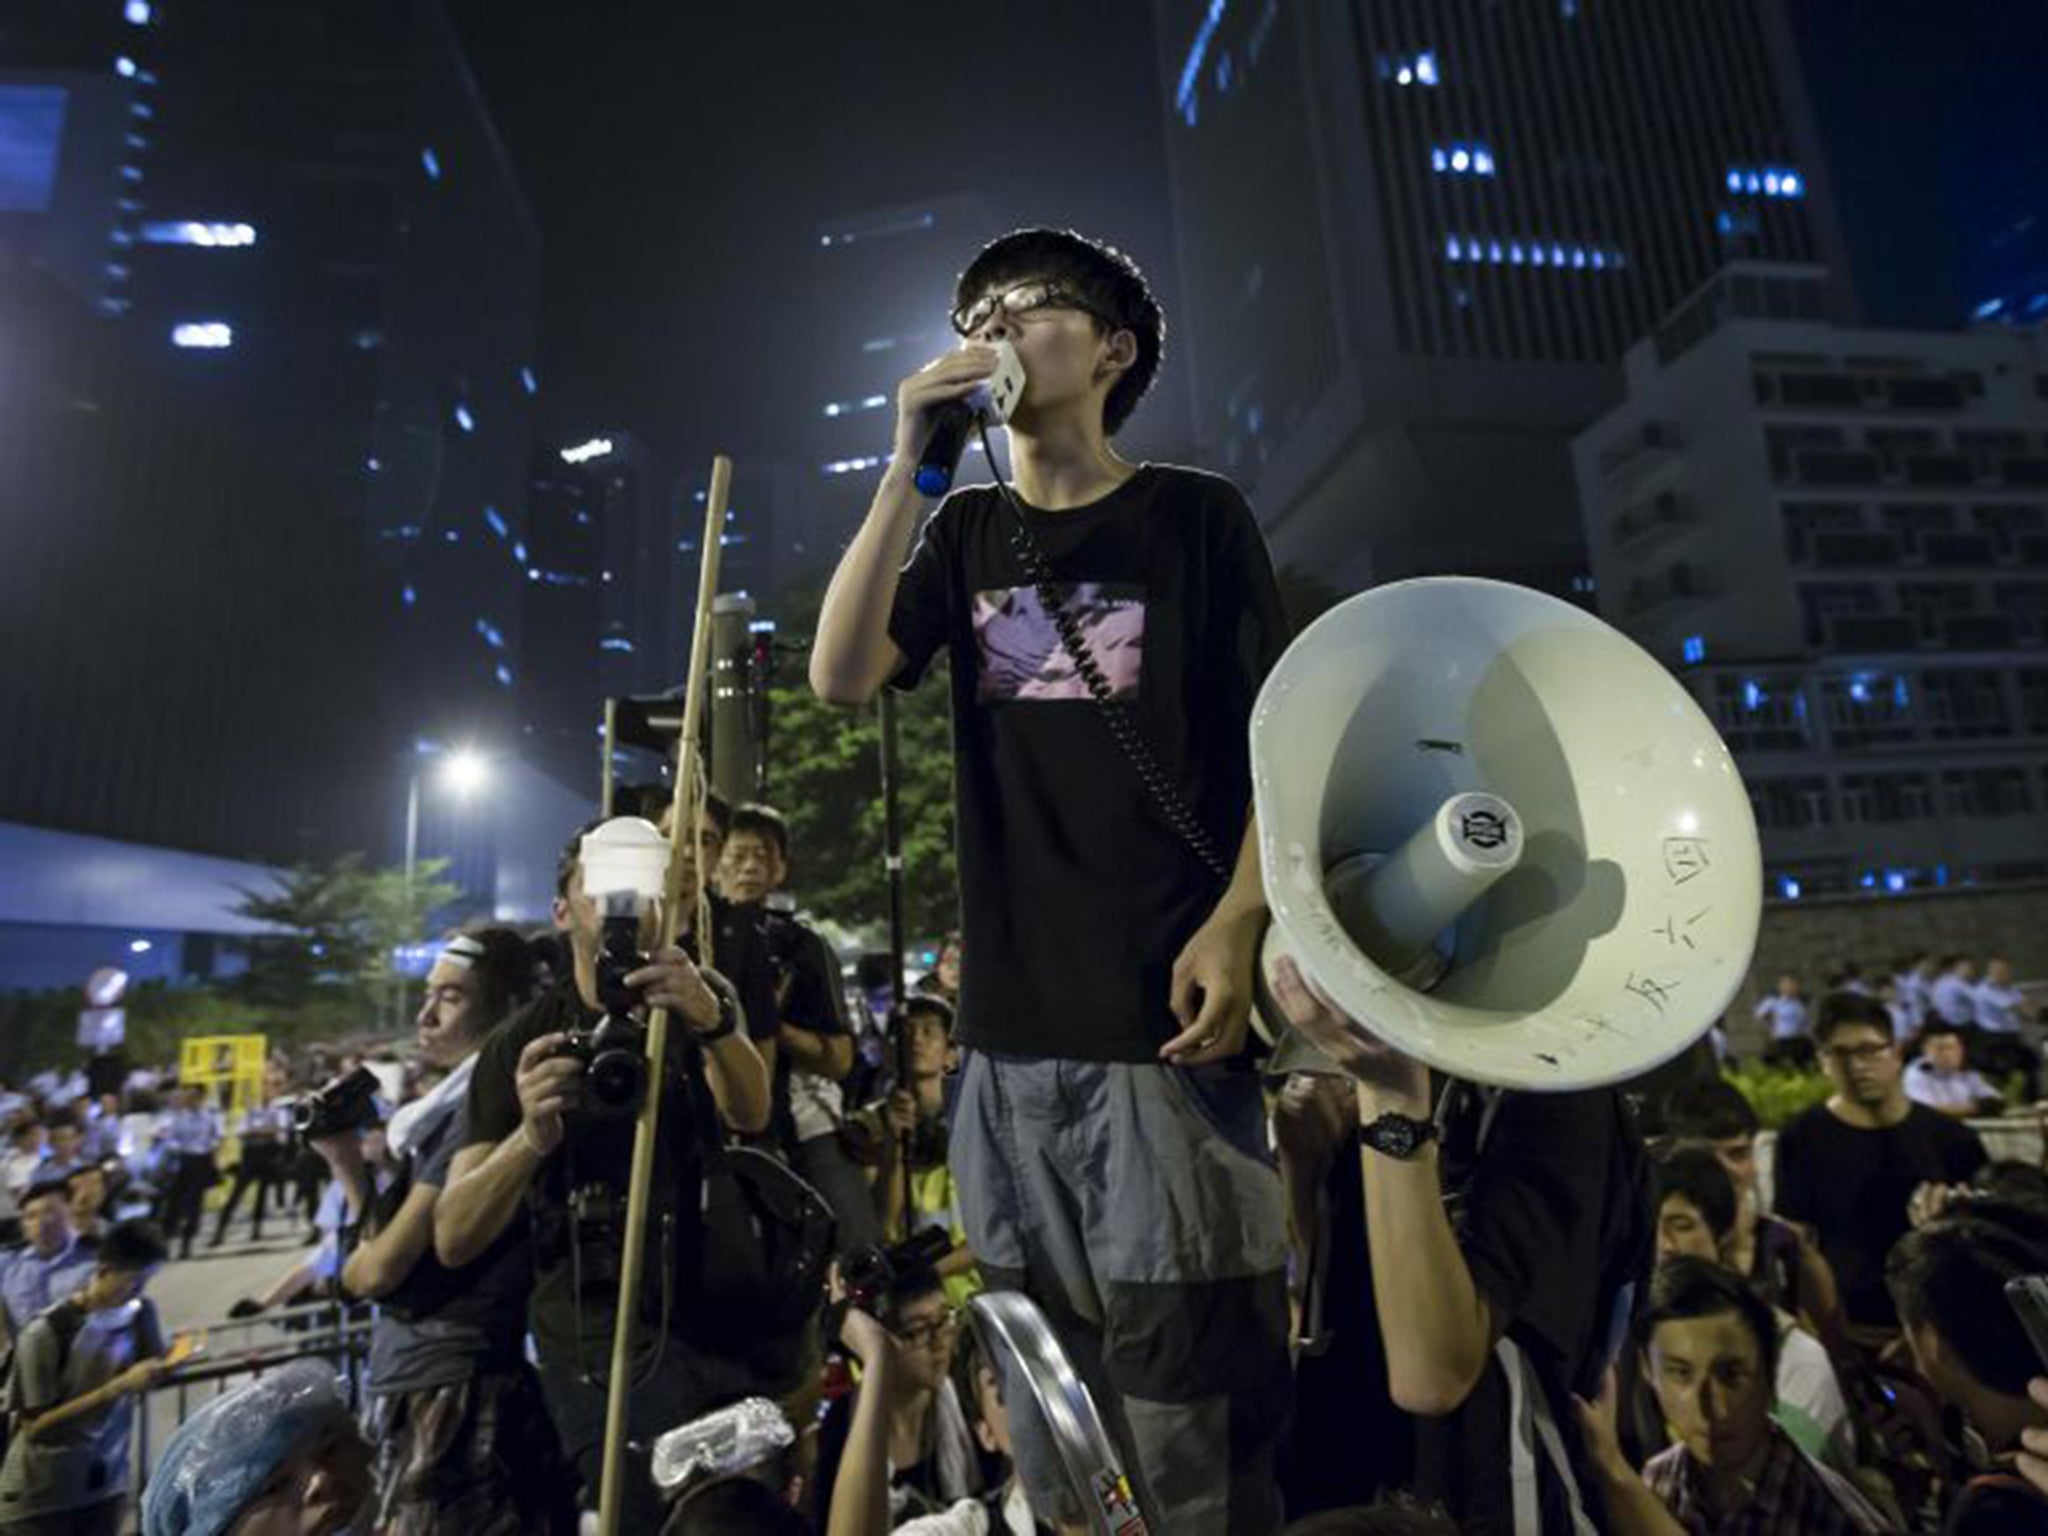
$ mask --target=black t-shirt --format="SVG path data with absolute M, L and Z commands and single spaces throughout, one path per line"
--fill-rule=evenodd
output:
M 714 948 L 714 968 L 734 989 L 744 1014 L 742 1025 L 751 1040 L 774 1042 L 778 1028 L 775 971 L 755 910 L 730 903 L 714 893 L 710 899 Z M 698 949 L 687 935 L 680 945 L 695 958 Z
M 739 910 L 752 916 L 759 930 L 772 975 L 777 1021 L 825 1037 L 849 1034 L 838 963 L 829 945 L 816 930 L 790 910 L 766 903 Z M 791 1110 L 790 1089 L 791 1062 L 787 1052 L 778 1050 L 774 1086 L 774 1135 L 784 1146 L 795 1146 L 796 1129 Z
M 579 1350 L 601 1365 L 615 1304 L 635 1123 L 633 1117 L 570 1116 L 564 1143 L 546 1162 L 529 1190 L 534 1280 L 529 1315 L 543 1358 L 574 1360 Z M 683 1076 L 701 1052 L 686 1028 L 672 1021 L 668 1036 L 668 1077 L 652 1186 L 660 1209 L 651 1217 L 641 1291 L 643 1317 L 661 1323 L 666 1300 L 670 1326 L 685 1331 L 689 1308 L 674 1306 L 678 1287 L 698 1270 L 695 1261 L 703 1157 L 700 1138 L 717 1132 L 705 1124 Z M 535 1039 L 552 1032 L 592 1028 L 600 1016 L 583 1005 L 572 982 L 559 986 L 517 1012 L 493 1032 L 480 1051 L 464 1108 L 464 1145 L 495 1144 L 514 1132 L 522 1120 L 515 1083 L 519 1054 Z M 730 990 L 722 975 L 705 972 L 712 986 Z M 572 1194 L 582 1215 L 571 1219 Z
M 1442 1151 L 1447 1204 L 1462 1255 L 1514 1349 L 1495 1353 L 1466 1402 L 1449 1415 L 1416 1423 L 1417 1487 L 1427 1497 L 1442 1500 L 1462 1530 L 1513 1530 L 1513 1477 L 1524 1466 L 1535 1481 L 1542 1532 L 1571 1530 L 1566 1478 L 1551 1447 L 1561 1447 L 1583 1502 L 1592 1496 L 1571 1393 L 1593 1396 L 1651 1256 L 1652 1219 L 1641 1139 L 1620 1095 L 1611 1090 L 1551 1094 L 1505 1093 L 1488 1116 L 1486 1095 L 1461 1085 Z
M 1148 1062 L 1177 1028 L 1168 1007 L 1171 964 L 1220 896 L 1221 883 L 1181 841 L 1114 740 L 1009 543 L 1016 516 L 996 487 L 956 491 L 932 515 L 899 585 L 889 631 L 906 658 L 896 683 L 912 685 L 942 648 L 950 655 L 964 956 L 959 1038 L 973 1046 L 1026 1057 Z M 1233 863 L 1251 810 L 1247 726 L 1258 688 L 1289 638 L 1267 551 L 1245 499 L 1229 481 L 1196 470 L 1146 465 L 1100 501 L 1064 512 L 1025 511 L 1093 660 L 1226 861 Z
M 473 1263 L 449 1272 L 428 1249 L 397 1291 L 381 1305 L 371 1337 L 370 1388 L 379 1393 L 409 1392 L 458 1383 L 481 1371 L 513 1367 L 520 1358 L 532 1272 L 526 1221 L 515 1221 Z M 462 1102 L 457 1101 L 421 1125 L 415 1134 L 404 1186 L 446 1187 L 454 1154 L 464 1142 Z
M 1907 1204 L 1919 1183 L 1966 1183 L 1986 1161 L 1986 1153 L 1974 1130 L 1916 1102 L 1897 1126 L 1864 1130 L 1846 1124 L 1823 1105 L 1815 1106 L 1785 1125 L 1776 1142 L 1775 1209 L 1782 1218 L 1814 1227 L 1822 1253 L 1834 1271 L 1846 1313 L 1853 1323 L 1877 1327 L 1896 1326 L 1896 1313 L 1884 1282 L 1884 1262 L 1891 1245 L 1908 1230 Z

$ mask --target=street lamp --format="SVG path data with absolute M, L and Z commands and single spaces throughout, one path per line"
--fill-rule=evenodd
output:
M 439 778 L 442 785 L 459 799 L 466 801 L 487 784 L 490 774 L 490 761 L 484 755 L 469 747 L 445 749 L 424 742 L 417 745 L 408 788 L 404 873 L 408 898 L 411 893 L 416 870 L 419 809 L 423 758 L 438 755 L 441 759 Z
M 409 910 L 415 887 L 421 790 L 425 761 L 432 756 L 440 758 L 439 783 L 459 800 L 467 801 L 489 782 L 490 760 L 472 747 L 444 748 L 425 740 L 415 744 L 407 795 L 404 862 L 404 891 Z M 394 1000 L 395 1026 L 404 1027 L 404 986 L 401 978 Z

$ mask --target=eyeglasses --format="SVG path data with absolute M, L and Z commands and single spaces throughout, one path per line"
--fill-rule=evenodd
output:
M 930 1348 L 952 1332 L 958 1326 L 960 1314 L 957 1309 L 950 1308 L 926 1323 L 891 1330 L 901 1343 Z
M 1822 1053 L 1831 1059 L 1841 1064 L 1869 1063 L 1887 1054 L 1892 1050 L 1891 1044 L 1867 1043 L 1859 1046 L 1847 1047 L 1830 1047 Z
M 1027 281 L 998 292 L 988 294 L 954 312 L 950 320 L 956 332 L 964 337 L 975 335 L 1000 309 L 1007 318 L 1021 318 L 1034 312 L 1053 309 L 1078 310 L 1114 327 L 1116 322 L 1086 300 L 1057 284 L 1046 281 Z

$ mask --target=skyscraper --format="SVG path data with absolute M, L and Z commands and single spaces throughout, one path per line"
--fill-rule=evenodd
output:
M 1226 471 L 1249 483 L 1279 559 L 1343 589 L 1430 571 L 1485 572 L 1565 591 L 1584 573 L 1568 439 L 1617 396 L 1622 350 L 1729 257 L 1831 260 L 1839 243 L 1777 0 L 1700 0 L 1680 6 L 1572 0 L 1497 6 L 1477 0 L 1364 0 L 1304 8 L 1266 0 L 1158 0 L 1184 304 L 1181 338 L 1193 374 L 1197 432 Z
M 148 602 L 95 624 L 92 580 L 48 528 L 48 565 L 24 569 L 40 615 L 14 656 L 55 704 L 33 785 L 0 810 L 45 824 L 237 855 L 293 859 L 367 845 L 396 856 L 412 738 L 474 738 L 500 749 L 512 716 L 527 462 L 539 241 L 439 0 L 181 0 L 20 0 L 0 37 L 0 280 L 9 303 L 41 322 L 10 331 L 10 364 L 53 388 L 0 399 L 0 435 L 16 443 L 15 470 L 52 508 L 86 504 L 107 556 L 168 546 Z M 92 764 L 125 760 L 132 733 L 118 710 L 61 710 L 67 692 L 84 701 L 118 675 L 97 659 L 113 634 L 158 677 L 143 697 L 163 721 L 155 753 L 185 764 L 187 792 L 139 781 L 116 793 Z M 357 749 L 341 753 L 316 721 L 336 711 Z

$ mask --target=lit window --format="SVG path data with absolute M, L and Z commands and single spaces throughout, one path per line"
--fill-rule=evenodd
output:
M 609 455 L 614 450 L 612 440 L 605 438 L 593 438 L 581 444 L 560 450 L 560 456 L 565 463 L 579 464 Z
M 208 222 L 191 220 L 147 221 L 141 228 L 141 236 L 146 243 L 161 245 L 181 245 L 215 248 L 253 247 L 258 237 L 251 224 L 236 222 Z
M 173 344 L 181 348 L 204 349 L 226 349 L 233 345 L 233 330 L 227 323 L 216 321 L 180 323 L 172 328 L 171 337 Z
M 888 461 L 888 456 L 878 456 L 872 455 L 829 462 L 822 466 L 823 472 L 832 475 L 837 475 L 857 472 L 880 466 Z
M 1378 65 L 1380 78 L 1393 80 L 1397 85 L 1434 87 L 1442 83 L 1437 59 L 1433 51 L 1424 51 L 1415 54 L 1381 55 Z
M 441 179 L 442 171 L 438 156 L 431 146 L 422 148 L 421 155 L 422 168 L 429 179 L 435 181 Z

